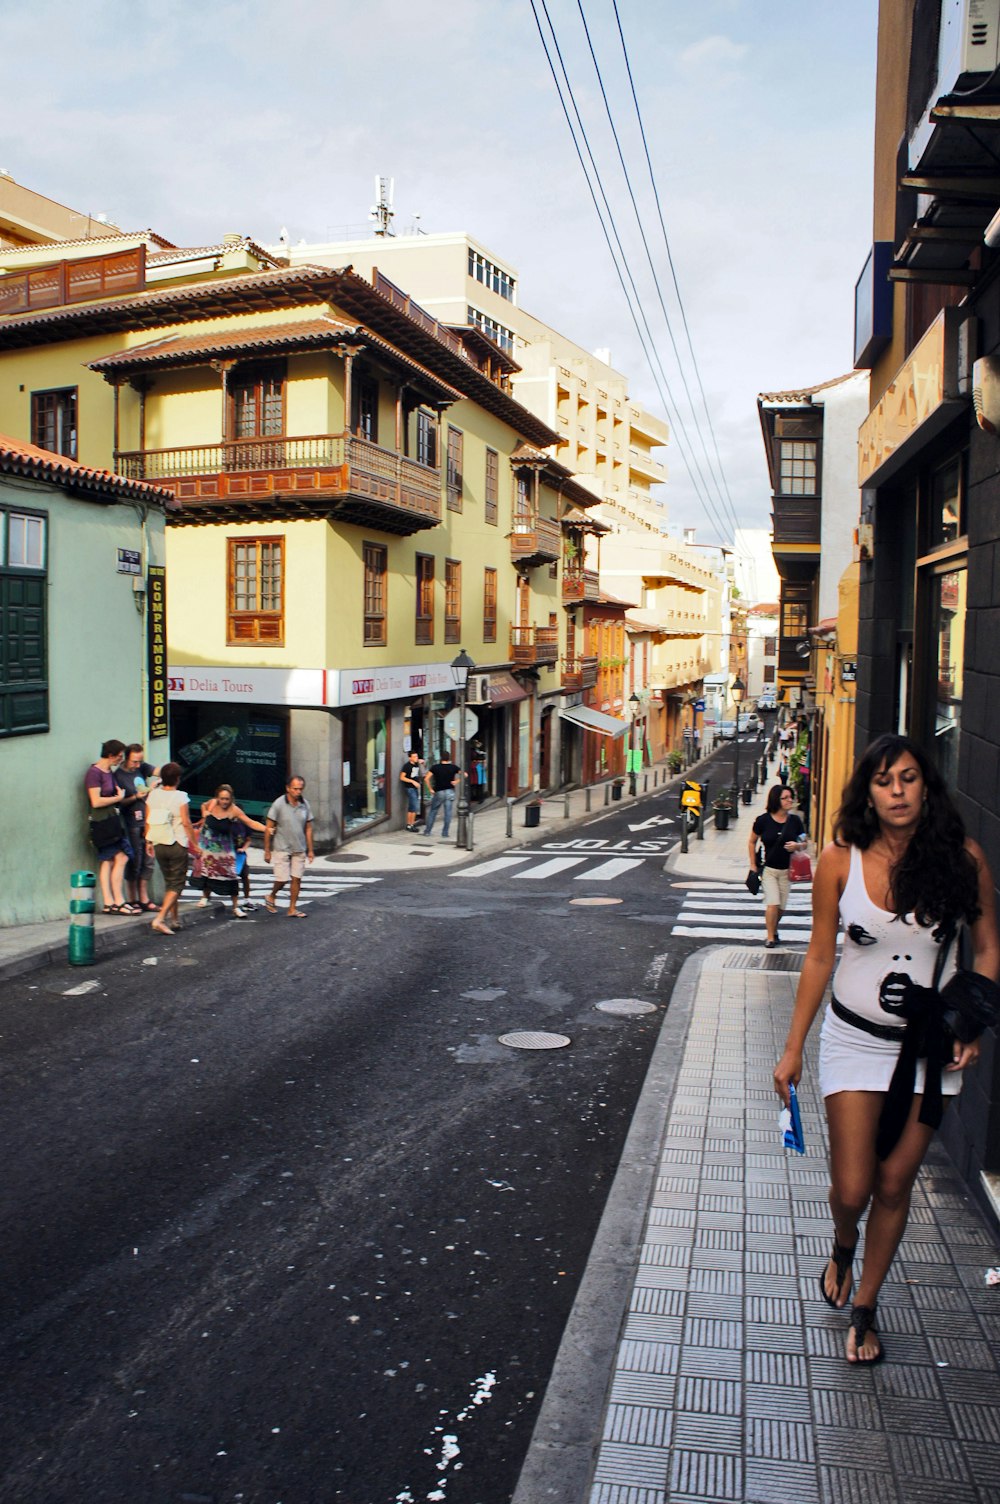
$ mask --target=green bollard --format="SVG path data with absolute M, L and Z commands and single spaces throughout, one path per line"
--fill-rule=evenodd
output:
M 79 871 L 71 874 L 70 924 L 68 936 L 68 960 L 70 965 L 92 965 L 95 960 L 94 917 L 96 905 L 92 895 L 96 885 L 95 873 Z M 79 897 L 79 890 L 89 890 Z

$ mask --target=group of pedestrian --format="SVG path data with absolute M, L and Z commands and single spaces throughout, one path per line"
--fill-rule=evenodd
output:
M 189 795 L 179 787 L 183 769 L 173 761 L 156 768 L 144 761 L 144 747 L 111 739 L 102 744 L 100 756 L 85 773 L 84 785 L 90 808 L 90 838 L 97 851 L 98 873 L 105 913 L 120 915 L 152 915 L 151 928 L 159 934 L 172 935 L 182 928 L 178 905 L 188 877 L 189 857 L 194 857 L 193 879 L 203 890 L 197 906 L 206 906 L 212 894 L 231 900 L 233 917 L 244 918 L 251 909 L 246 846 L 252 831 L 263 835 L 264 861 L 273 867 L 273 886 L 264 904 L 269 913 L 277 913 L 277 898 L 287 883 L 291 886 L 287 918 L 306 918 L 298 902 L 306 863 L 314 860 L 312 811 L 304 796 L 305 781 L 296 775 L 287 780 L 284 794 L 273 802 L 262 824 L 237 805 L 232 786 L 223 783 L 202 807 L 197 820 L 192 820 Z M 158 905 L 148 892 L 155 860 L 164 883 L 164 897 Z
M 443 757 L 427 769 L 416 750 L 411 749 L 398 777 L 406 790 L 407 806 L 406 829 L 414 830 L 421 815 L 422 803 L 422 789 L 426 789 L 431 798 L 425 818 L 423 835 L 431 838 L 438 813 L 442 811 L 442 839 L 448 839 L 461 772 L 457 764 Z M 485 766 L 485 752 L 481 762 L 477 761 L 478 755 L 474 749 L 470 755 L 470 767 L 474 769 Z M 475 789 L 485 789 L 485 772 L 479 781 L 475 782 Z M 479 778 L 479 774 L 470 774 L 470 779 Z

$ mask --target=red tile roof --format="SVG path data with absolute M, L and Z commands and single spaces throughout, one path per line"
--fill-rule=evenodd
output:
M 144 482 L 130 480 L 106 470 L 90 468 L 72 460 L 0 433 L 0 475 L 10 474 L 48 483 L 86 494 L 87 499 L 112 503 L 137 501 L 172 511 L 180 509 L 172 493 L 161 488 Z

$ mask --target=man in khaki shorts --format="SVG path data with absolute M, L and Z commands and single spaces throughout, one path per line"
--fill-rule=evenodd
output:
M 304 779 L 292 775 L 286 784 L 285 794 L 273 803 L 267 814 L 264 841 L 264 861 L 273 865 L 275 882 L 265 904 L 270 913 L 277 913 L 275 900 L 286 882 L 290 881 L 290 902 L 287 917 L 303 918 L 307 915 L 296 906 L 306 861 L 314 862 L 312 811 L 304 797 Z

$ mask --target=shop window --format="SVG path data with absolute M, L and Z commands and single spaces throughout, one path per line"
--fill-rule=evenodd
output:
M 447 506 L 449 510 L 460 512 L 462 508 L 463 494 L 463 435 L 461 431 L 449 425 L 447 436 L 446 485 Z
M 954 455 L 944 464 L 931 473 L 929 480 L 926 547 L 928 551 L 957 541 L 966 531 L 963 513 L 963 467 L 961 455 Z
M 484 571 L 483 624 L 483 642 L 495 642 L 497 634 L 497 569 L 488 567 Z
M 449 558 L 445 563 L 446 574 L 445 585 L 445 644 L 459 644 L 461 639 L 461 562 Z
M 499 504 L 499 453 L 487 447 L 485 461 L 485 496 L 484 521 L 491 525 L 497 525 Z
M 282 537 L 266 538 L 228 538 L 227 645 L 251 642 L 274 646 L 284 646 L 283 586 L 284 552 Z
M 49 730 L 47 667 L 47 519 L 45 514 L 0 509 L 0 737 L 44 732 Z
M 345 833 L 351 833 L 384 817 L 386 806 L 387 708 L 383 704 L 367 704 L 351 709 L 344 718 L 343 743 L 344 749 L 343 776 L 343 825 Z
M 386 546 L 364 543 L 363 548 L 364 570 L 364 609 L 363 640 L 365 646 L 381 646 L 387 643 L 387 550 Z
M 77 387 L 46 391 L 39 391 L 31 393 L 31 442 L 38 447 L 71 459 L 77 460 Z
M 955 786 L 958 769 L 958 747 L 964 691 L 964 642 L 967 572 L 964 567 L 940 572 L 934 575 L 932 594 L 932 642 L 935 659 L 934 749 L 937 766 L 946 783 Z
M 434 643 L 434 583 L 435 561 L 432 555 L 416 554 L 416 605 L 415 642 L 420 646 Z

